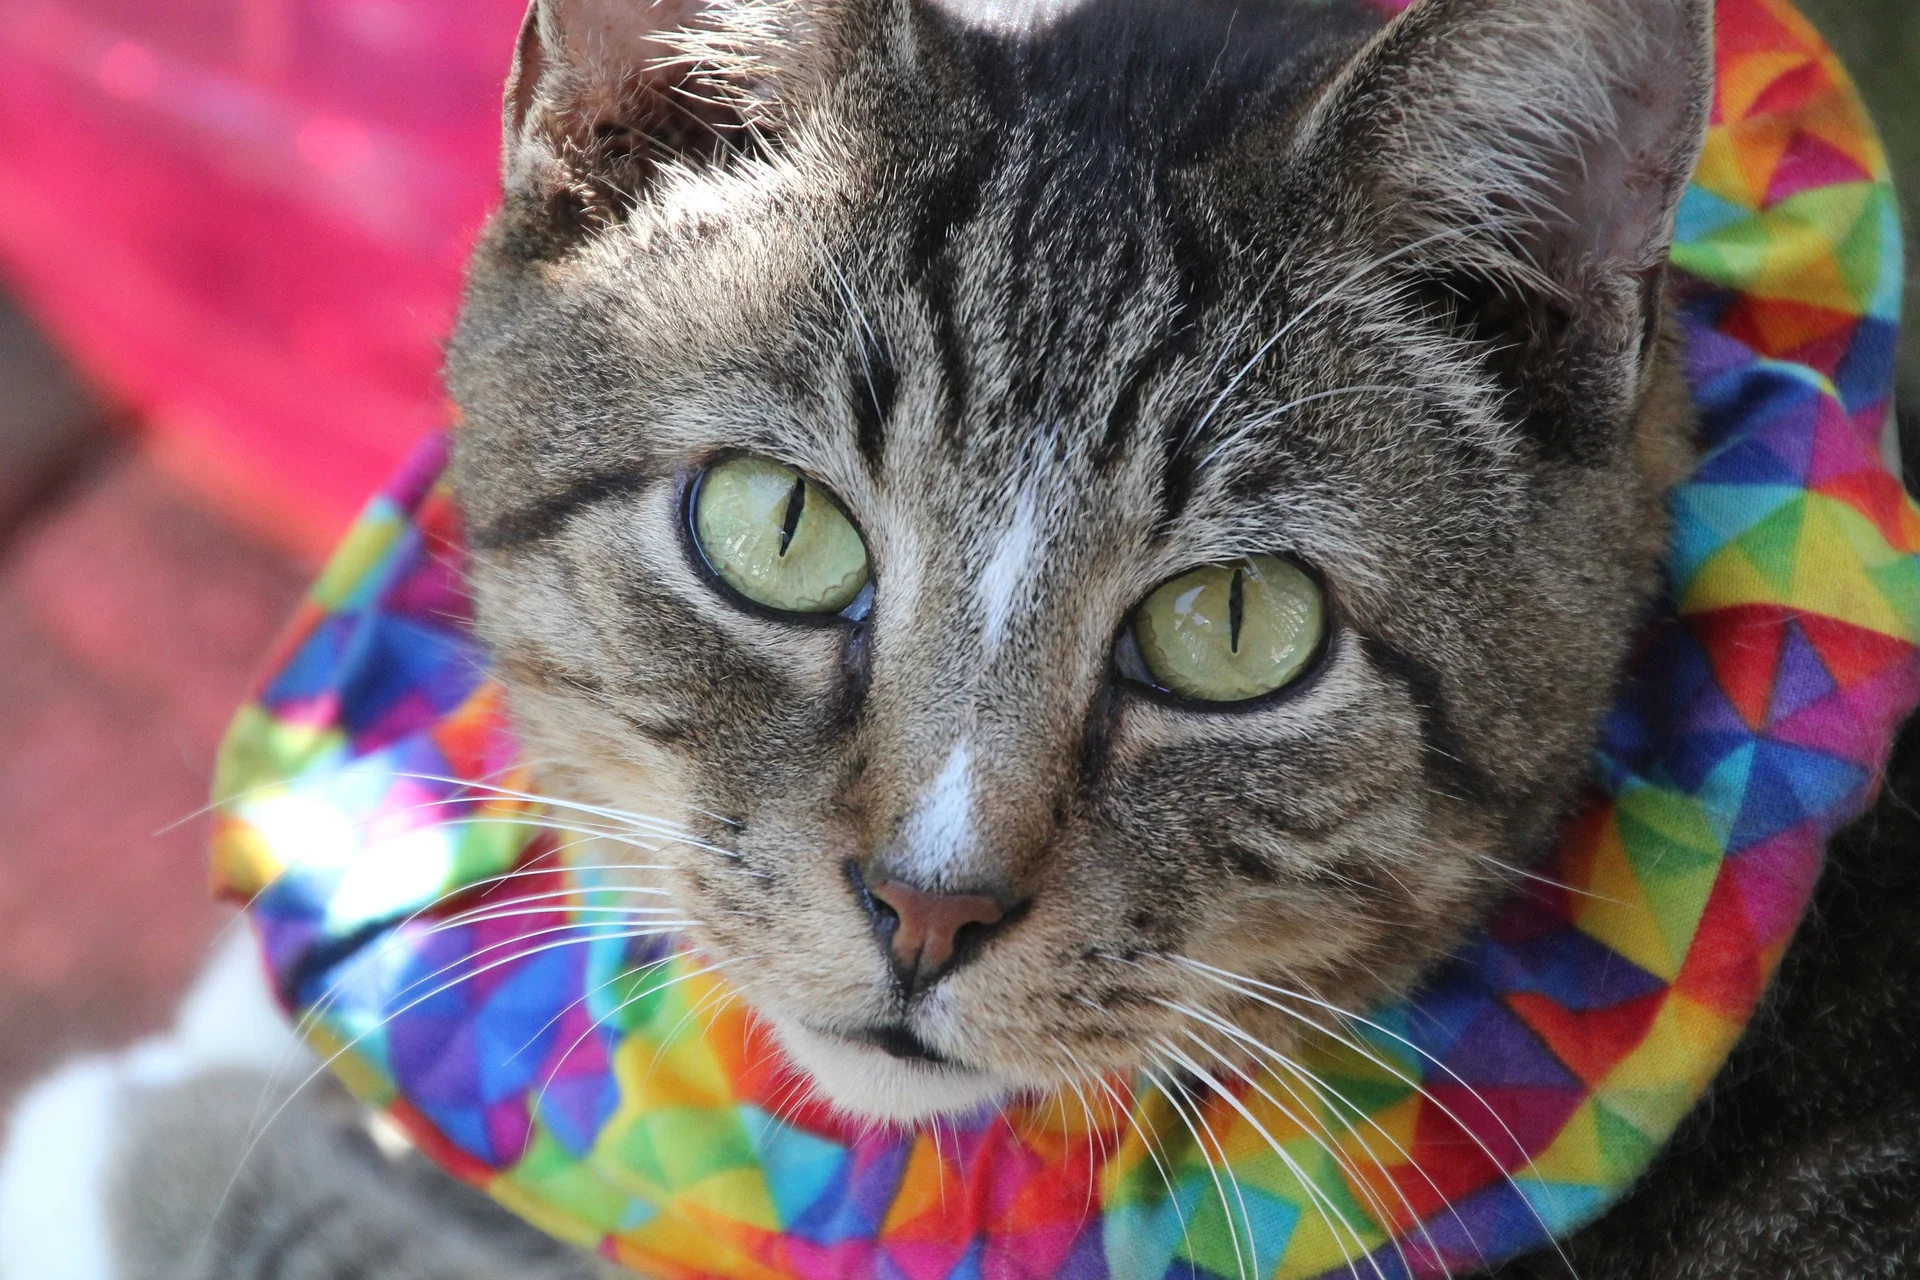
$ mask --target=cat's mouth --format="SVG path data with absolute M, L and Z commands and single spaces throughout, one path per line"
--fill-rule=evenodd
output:
M 1014 1089 L 996 1073 L 962 1064 L 926 1040 L 906 1022 L 876 1024 L 850 1031 L 818 1029 L 799 1020 L 777 1016 L 769 1017 L 790 1060 L 811 1078 L 819 1092 L 841 1109 L 867 1117 L 910 1123 L 941 1115 L 960 1115 L 1001 1101 Z
M 892 1057 L 904 1061 L 916 1061 L 938 1066 L 951 1067 L 958 1066 L 950 1058 L 925 1042 L 906 1023 L 894 1023 L 867 1028 L 845 1038 L 877 1048 Z

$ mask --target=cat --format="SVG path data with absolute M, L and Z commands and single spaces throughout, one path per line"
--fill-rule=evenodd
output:
M 933 0 L 535 0 L 521 33 L 505 98 L 504 199 L 477 248 L 446 374 L 462 416 L 451 473 L 468 532 L 479 622 L 545 790 L 681 824 L 663 881 L 710 955 L 828 1102 L 859 1115 L 910 1122 L 1103 1071 L 1159 1065 L 1195 1007 L 1283 1048 L 1297 1027 L 1208 972 L 1286 977 L 1352 1009 L 1401 993 L 1460 941 L 1560 833 L 1629 644 L 1657 589 L 1668 491 L 1692 461 L 1692 423 L 1664 286 L 1675 207 L 1700 150 L 1712 84 L 1708 0 L 1423 0 L 1383 30 L 1356 5 L 1109 0 L 983 8 Z M 0 1252 L 5 1277 L 588 1276 L 595 1270 L 429 1170 L 326 1088 L 296 1096 L 251 1149 L 265 1076 L 287 1076 L 288 1044 L 222 1060 L 193 1018 L 143 1055 L 78 1067 L 29 1096 L 0 1176 L 0 1236 L 77 1213 L 41 1255 Z M 1846 928 L 1795 953 L 1773 1012 L 1639 1193 L 1565 1246 L 1583 1276 L 1896 1275 L 1916 1256 L 1917 1086 L 1886 1078 L 1911 1011 L 1840 1037 L 1800 992 L 1833 992 L 1858 940 Z M 1879 909 L 1911 913 L 1913 875 L 1889 853 L 1917 836 L 1893 789 L 1856 853 Z M 58 1181 L 35 1154 L 88 1127 L 105 1135 Z M 1818 1068 L 1781 1060 L 1780 1044 L 1848 1047 Z M 1824 1081 L 1793 1106 L 1766 1101 L 1784 1078 Z M 1880 943 L 1912 975 L 1912 931 Z M 1847 1111 L 1854 1074 L 1884 1112 Z M 1560 1274 L 1557 1254 L 1502 1274 Z M 1823 1169 L 1851 1179 L 1814 1205 Z

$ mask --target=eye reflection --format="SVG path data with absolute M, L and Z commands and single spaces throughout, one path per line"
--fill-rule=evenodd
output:
M 699 479 L 692 516 L 693 533 L 701 554 L 719 578 L 746 599 L 770 609 L 793 614 L 833 614 L 850 606 L 870 577 L 866 548 L 859 534 L 832 496 L 791 468 L 763 458 L 740 457 L 718 462 Z
M 1203 566 L 1172 579 L 1152 592 L 1135 610 L 1131 628 L 1144 669 L 1155 685 L 1196 701 L 1220 703 L 1243 701 L 1276 691 L 1300 676 L 1317 652 L 1325 631 L 1325 602 L 1319 585 L 1298 567 L 1276 556 L 1257 555 L 1230 562 Z

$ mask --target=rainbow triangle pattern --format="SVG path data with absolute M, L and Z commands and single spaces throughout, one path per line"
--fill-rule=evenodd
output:
M 1593 1218 L 1639 1174 L 1706 1087 L 1752 1013 L 1808 899 L 1828 836 L 1869 801 L 1896 726 L 1920 699 L 1920 515 L 1883 459 L 1901 270 L 1897 215 L 1881 149 L 1833 54 L 1783 0 L 1721 0 L 1713 129 L 1680 215 L 1676 247 L 1692 384 L 1709 448 L 1676 495 L 1668 609 L 1646 632 L 1596 754 L 1594 791 L 1544 881 L 1532 884 L 1414 997 L 1363 1018 L 1330 1016 L 1293 1071 L 1232 1080 L 1204 1096 L 1122 1080 L 912 1132 L 854 1127 L 810 1102 L 762 1028 L 663 926 L 643 936 L 606 920 L 614 889 L 534 817 L 460 580 L 461 547 L 434 443 L 370 507 L 311 592 L 263 689 L 235 718 L 217 780 L 216 883 L 250 905 L 269 969 L 309 1037 L 360 1096 L 390 1112 L 438 1162 L 550 1231 L 663 1280 L 1198 1280 L 1203 1277 L 1432 1276 L 1472 1269 L 1539 1246 Z M 518 906 L 490 910 L 504 884 Z

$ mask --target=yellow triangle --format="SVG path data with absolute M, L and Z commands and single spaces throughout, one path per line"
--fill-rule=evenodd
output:
M 241 902 L 250 901 L 276 879 L 285 869 L 273 844 L 252 824 L 242 819 L 217 812 L 214 816 L 211 844 L 211 887 L 216 895 Z
M 1793 580 L 1791 602 L 1795 607 L 1888 635 L 1906 636 L 1910 623 L 1896 612 L 1863 570 L 1893 561 L 1896 557 L 1869 520 L 1848 504 L 1819 494 L 1810 494 L 1806 500 L 1800 545 Z
M 397 1090 L 383 1069 L 375 1067 L 357 1046 L 359 1041 L 348 1041 L 323 1022 L 309 1019 L 301 1028 L 302 1037 L 315 1054 L 328 1063 L 329 1069 L 346 1087 L 355 1098 L 376 1109 L 386 1108 L 397 1097 Z
M 1670 992 L 1641 1043 L 1609 1072 L 1595 1093 L 1614 1111 L 1657 1142 L 1670 1133 L 1712 1079 L 1743 1029 L 1743 1024 L 1730 1021 L 1679 992 Z
M 1235 1114 L 1226 1130 L 1225 1149 L 1230 1158 L 1237 1158 L 1268 1149 L 1270 1144 L 1258 1132 L 1262 1128 L 1275 1141 L 1285 1143 L 1307 1135 L 1309 1125 L 1325 1124 L 1317 1109 L 1311 1106 L 1312 1097 L 1296 1098 L 1282 1081 L 1274 1077 L 1264 1079 L 1254 1076 L 1269 1097 L 1252 1092 L 1242 1101 L 1259 1126 Z M 1221 1127 L 1219 1120 L 1213 1120 L 1216 1133 Z
M 310 589 L 308 598 L 330 611 L 337 610 L 349 600 L 354 590 L 361 586 L 367 575 L 389 551 L 408 527 L 398 511 L 383 503 L 380 508 L 363 515 L 349 530 Z
M 1322 1275 L 1344 1264 L 1357 1255 L 1354 1237 L 1336 1207 L 1313 1201 L 1301 1205 L 1301 1214 L 1287 1242 L 1280 1264 L 1274 1272 L 1274 1280 L 1304 1280 Z M 1359 1240 L 1364 1244 L 1371 1234 L 1362 1230 Z M 1357 1230 L 1362 1224 L 1353 1223 Z
M 1603 1182 L 1599 1136 L 1591 1097 L 1579 1106 L 1546 1150 L 1535 1157 L 1526 1173 L 1544 1181 L 1596 1185 Z
M 679 1036 L 664 1049 L 646 1035 L 636 1034 L 623 1038 L 615 1048 L 612 1068 L 621 1090 L 621 1114 L 671 1107 L 710 1109 L 732 1106 L 735 1100 L 711 1048 L 697 1037 Z
M 756 1167 L 719 1170 L 677 1193 L 669 1209 L 695 1208 L 707 1210 L 727 1221 L 771 1232 L 779 1229 L 779 1220 L 761 1169 Z
M 1576 924 L 1583 931 L 1647 971 L 1669 982 L 1677 976 L 1683 956 L 1675 956 L 1624 851 L 1616 823 L 1609 819 L 1595 844 L 1591 871 L 1585 893 L 1576 897 L 1573 910 Z
M 1760 270 L 1751 278 L 1749 293 L 1771 301 L 1791 302 L 1849 315 L 1859 309 L 1854 293 L 1834 257 L 1833 223 L 1811 226 L 1780 207 L 1763 216 L 1769 239 Z M 1842 188 L 1827 187 L 1818 192 L 1823 198 L 1835 198 Z M 1864 184 L 1853 184 L 1861 193 L 1871 190 Z
M 1747 172 L 1741 161 L 1740 151 L 1731 132 L 1723 128 L 1715 128 L 1708 133 L 1693 179 L 1693 185 L 1730 204 L 1751 210 L 1758 208 L 1758 195 L 1751 189 Z
M 1783 605 L 1791 603 L 1789 595 L 1752 564 L 1751 559 L 1738 543 L 1728 544 L 1705 561 L 1694 575 L 1680 603 L 1680 612 L 1684 614 L 1706 612 L 1715 609 L 1758 603 Z
M 727 1277 L 731 1280 L 791 1280 L 785 1274 L 754 1259 L 733 1237 L 738 1230 L 724 1220 L 692 1220 L 667 1211 L 640 1227 L 611 1237 L 612 1259 L 642 1275 L 666 1277 L 697 1275 Z

